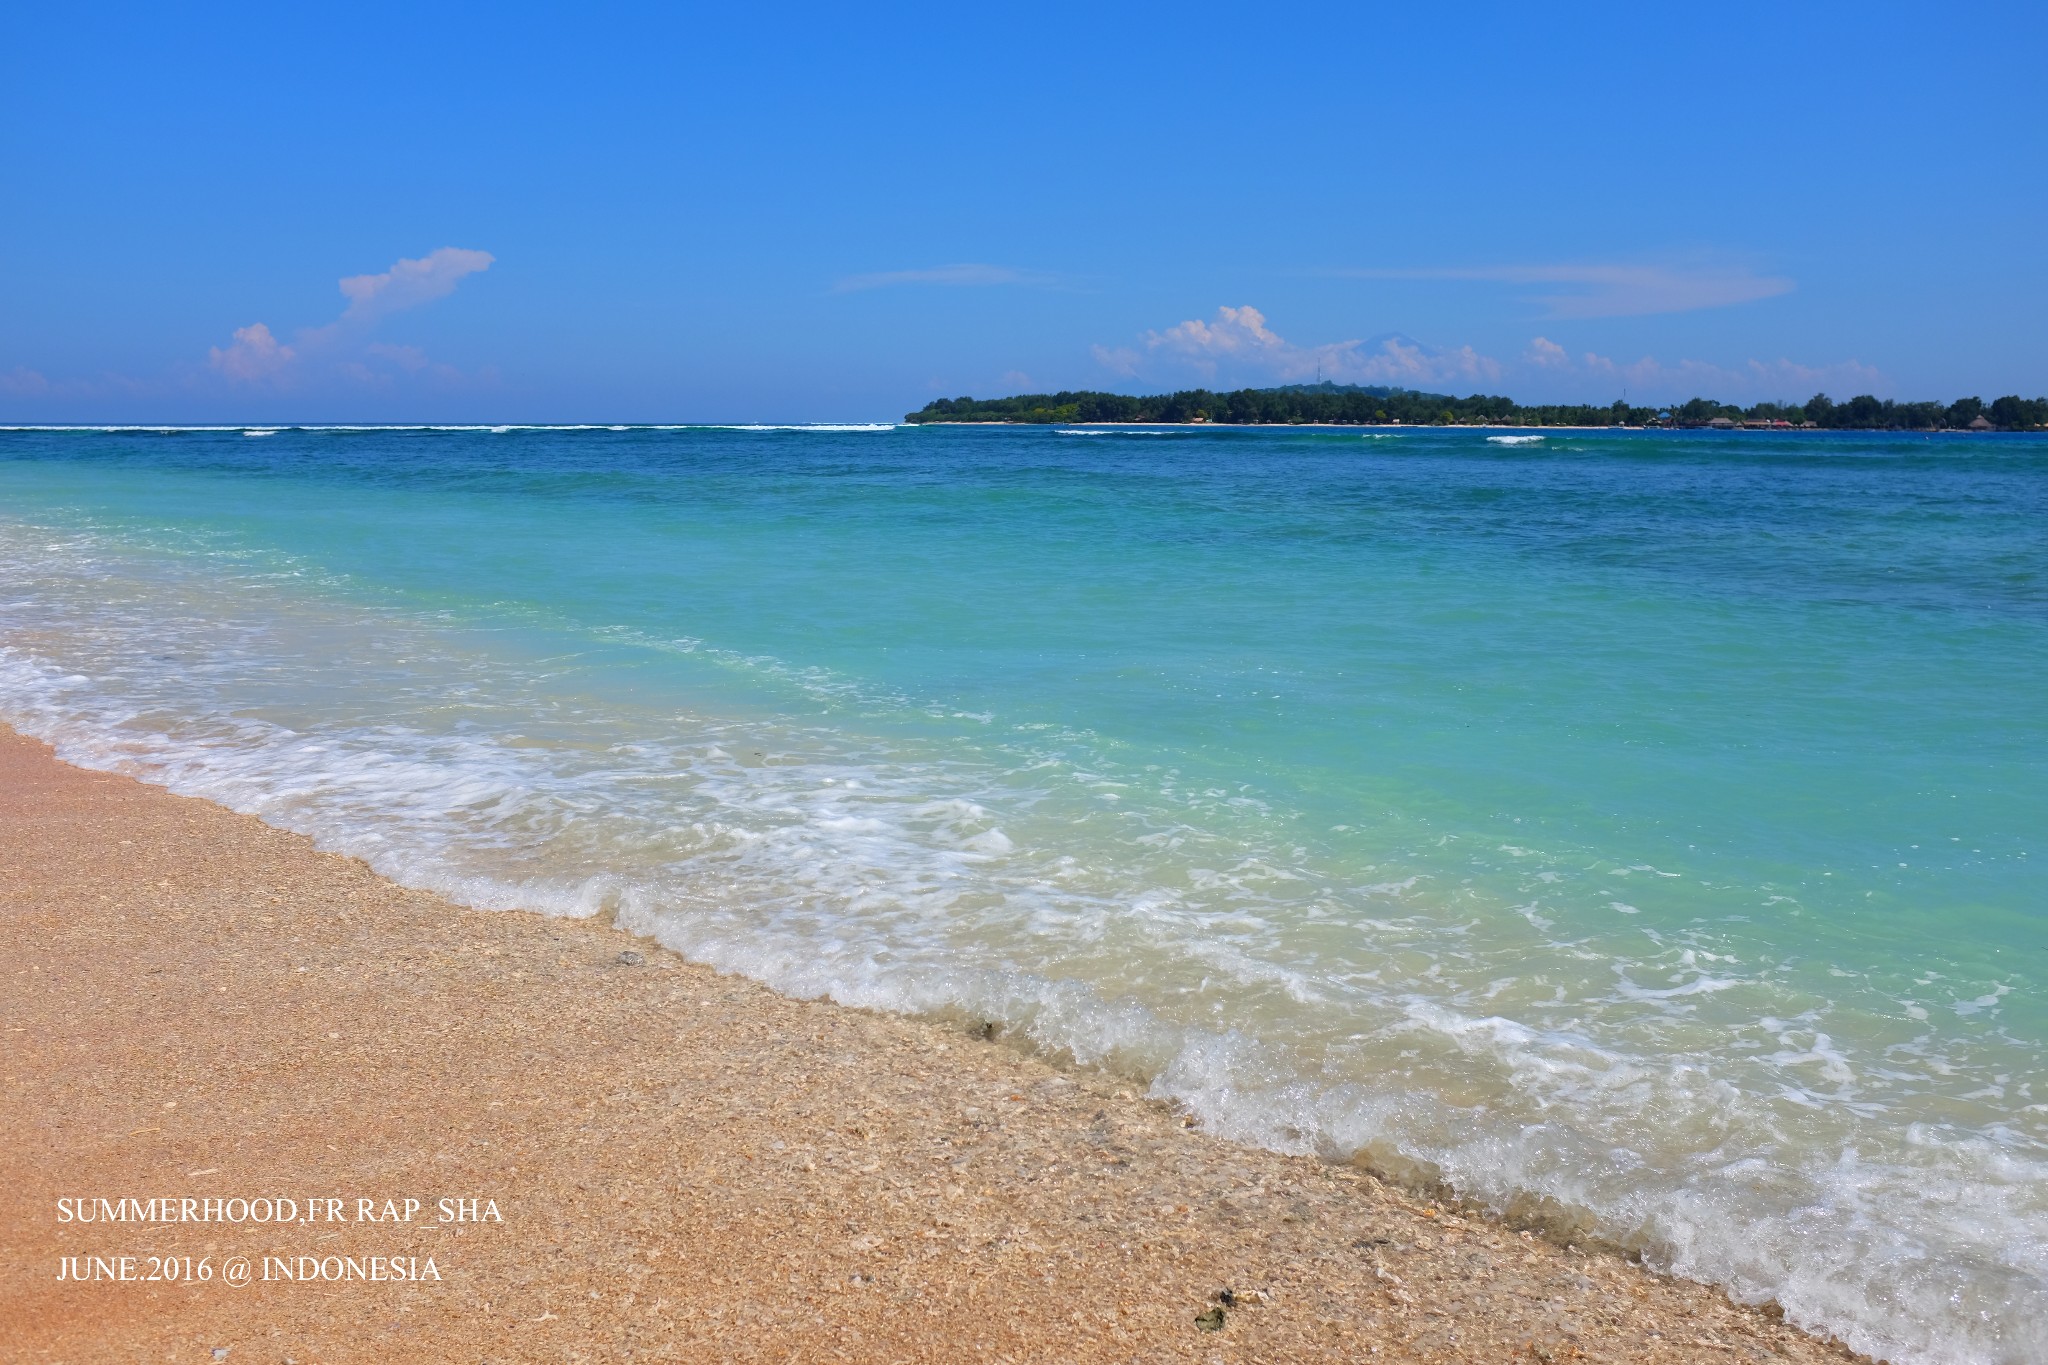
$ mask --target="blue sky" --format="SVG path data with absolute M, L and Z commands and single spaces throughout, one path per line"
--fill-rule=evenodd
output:
M 2037 68 L 2048 26 L 2042 5 L 887 6 L 74 6 L 13 7 L 0 57 L 0 421 L 810 420 L 892 418 L 934 397 L 1081 386 L 1139 391 L 1324 377 L 1540 399 L 1804 398 L 1816 390 L 1913 398 L 2048 392 L 2048 89 Z

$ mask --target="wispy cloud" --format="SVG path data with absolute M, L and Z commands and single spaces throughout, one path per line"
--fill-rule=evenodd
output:
M 1439 351 L 1401 335 L 1303 346 L 1279 336 L 1258 308 L 1221 306 L 1213 318 L 1186 320 L 1143 335 L 1144 349 L 1093 347 L 1096 362 L 1119 376 L 1136 379 L 1160 362 L 1191 369 L 1209 381 L 1225 370 L 1244 376 L 1294 383 L 1319 377 L 1338 382 L 1410 386 L 1489 382 L 1500 377 L 1502 365 L 1468 346 Z
M 0 372 L 0 394 L 11 396 L 40 396 L 49 393 L 52 387 L 49 380 L 41 373 L 23 366 L 17 366 L 10 370 Z
M 430 381 L 437 387 L 444 389 L 491 387 L 498 383 L 497 369 L 488 366 L 472 374 L 432 358 L 418 346 L 378 343 L 364 347 L 358 358 L 342 360 L 333 369 L 339 377 L 355 385 L 376 390 L 391 390 L 409 382 Z
M 1841 394 L 1890 391 L 1892 386 L 1879 369 L 1854 360 L 1814 367 L 1782 358 L 1771 361 L 1752 359 L 1735 368 L 1687 358 L 1668 365 L 1650 356 L 1626 363 L 1588 352 L 1584 359 L 1587 372 L 1626 381 L 1640 392 L 1658 392 L 1672 398 L 1698 396 L 1764 399 L 1801 399 L 1830 388 Z
M 1373 350 L 1357 352 L 1355 368 L 1327 377 L 1355 382 L 1401 385 L 1494 383 L 1504 372 L 1501 363 L 1467 345 L 1446 349 L 1426 347 L 1410 339 L 1396 336 L 1382 339 Z
M 1347 279 L 1433 280 L 1549 286 L 1551 290 L 1526 296 L 1556 318 L 1593 318 L 1676 313 L 1732 306 L 1785 294 L 1796 287 L 1788 277 L 1759 274 L 1744 266 L 1719 263 L 1639 264 L 1588 263 L 1397 269 L 1358 269 L 1331 272 Z
M 1627 362 L 1589 351 L 1574 357 L 1562 346 L 1541 336 L 1532 339 L 1523 363 L 1554 377 L 1575 376 L 1586 381 L 1627 388 L 1637 401 L 1680 400 L 1695 396 L 1734 399 L 1799 400 L 1821 390 L 1842 395 L 1867 392 L 1887 394 L 1893 387 L 1882 371 L 1854 359 L 1816 366 L 1781 358 L 1771 361 L 1752 359 L 1736 367 L 1689 359 L 1668 363 L 1649 355 Z
M 465 276 L 487 270 L 496 258 L 489 252 L 443 246 L 419 259 L 401 259 L 384 272 L 347 277 L 339 281 L 340 291 L 350 300 L 342 319 L 363 322 L 423 304 L 451 293 Z
M 288 385 L 315 355 L 326 355 L 336 371 L 352 379 L 388 377 L 392 367 L 409 374 L 443 377 L 457 373 L 450 367 L 430 362 L 417 348 L 362 344 L 362 335 L 384 318 L 449 295 L 465 277 L 488 269 L 496 260 L 489 252 L 444 246 L 420 258 L 402 258 L 385 271 L 341 278 L 337 286 L 348 302 L 338 319 L 321 327 L 299 329 L 291 344 L 282 343 L 262 321 L 237 329 L 229 346 L 209 348 L 209 366 L 234 383 Z M 389 364 L 375 368 L 365 365 L 362 356 L 379 356 Z M 344 349 L 362 348 L 354 358 Z
M 845 293 L 907 285 L 973 286 L 1044 286 L 1057 283 L 1058 277 L 1046 273 L 990 264 L 962 263 L 935 267 L 859 274 L 842 278 L 833 285 L 832 293 Z

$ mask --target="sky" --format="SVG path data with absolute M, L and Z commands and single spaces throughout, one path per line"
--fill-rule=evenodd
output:
M 98 5 L 12 6 L 0 42 L 0 422 L 889 420 L 938 397 L 1089 388 L 1136 392 L 1328 380 L 1555 401 L 1802 400 L 1818 391 L 1915 399 L 2048 393 L 2048 82 L 2039 77 L 2048 8 L 2037 4 L 1171 5 Z

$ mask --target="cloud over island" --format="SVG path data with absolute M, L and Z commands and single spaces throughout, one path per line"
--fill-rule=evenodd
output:
M 1569 401 L 1605 401 L 1626 391 L 1635 401 L 1678 401 L 1698 395 L 1731 399 L 1802 400 L 1816 391 L 1889 393 L 1890 381 L 1874 367 L 1854 360 L 1811 366 L 1783 358 L 1724 365 L 1688 358 L 1669 363 L 1649 355 L 1624 361 L 1589 350 L 1576 352 L 1548 336 L 1534 336 L 1519 355 L 1500 359 L 1468 344 L 1438 348 L 1399 334 L 1319 344 L 1297 344 L 1282 336 L 1257 307 L 1224 305 L 1208 318 L 1193 318 L 1144 332 L 1135 345 L 1091 347 L 1095 364 L 1122 381 L 1222 387 L 1326 381 L 1465 393 L 1477 390 L 1508 392 L 1531 402 L 1545 390 L 1569 394 Z
M 1289 342 L 1270 327 L 1264 314 L 1256 307 L 1224 305 L 1209 319 L 1190 319 L 1143 334 L 1143 348 L 1093 346 L 1092 353 L 1099 364 L 1122 377 L 1136 378 L 1162 366 L 1189 369 L 1209 382 L 1225 371 L 1284 383 L 1312 381 L 1319 377 L 1333 382 L 1409 386 L 1489 383 L 1501 377 L 1502 365 L 1469 346 L 1440 351 L 1399 334 L 1306 346 Z

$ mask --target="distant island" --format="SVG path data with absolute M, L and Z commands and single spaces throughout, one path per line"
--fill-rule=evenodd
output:
M 987 399 L 938 399 L 904 418 L 911 424 L 962 423 L 1067 424 L 1110 423 L 1203 424 L 1486 425 L 1549 427 L 1664 427 L 1695 428 L 2013 431 L 2048 428 L 2048 398 L 2001 397 L 1987 404 L 1980 398 L 1902 403 L 1863 394 L 1840 404 L 1820 393 L 1803 404 L 1761 403 L 1745 408 L 1701 398 L 1671 406 L 1520 404 L 1509 398 L 1474 394 L 1463 398 L 1408 389 L 1323 383 L 1220 392 L 1198 389 L 1146 397 L 1082 390 Z

